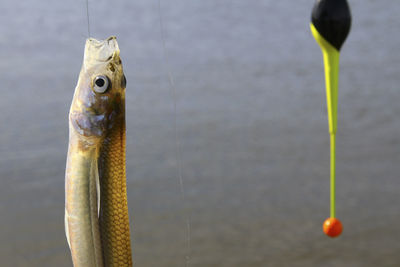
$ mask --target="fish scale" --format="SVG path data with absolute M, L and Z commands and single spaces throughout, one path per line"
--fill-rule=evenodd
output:
M 121 118 L 119 122 L 105 139 L 100 154 L 99 164 L 101 196 L 100 201 L 100 232 L 102 243 L 105 266 L 132 266 L 128 208 L 127 202 L 125 160 L 125 118 Z

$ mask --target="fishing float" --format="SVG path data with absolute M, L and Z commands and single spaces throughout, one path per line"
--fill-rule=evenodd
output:
M 317 0 L 313 6 L 310 26 L 312 34 L 321 48 L 323 56 L 324 65 L 327 103 L 327 109 L 329 125 L 330 141 L 330 217 L 325 220 L 323 224 L 323 232 L 330 237 L 336 237 L 340 235 L 343 229 L 342 223 L 336 218 L 335 179 L 335 158 L 336 154 L 335 149 L 337 125 L 338 86 L 339 72 L 339 66 L 340 50 L 350 30 L 351 22 L 351 15 L 349 6 L 346 0 Z

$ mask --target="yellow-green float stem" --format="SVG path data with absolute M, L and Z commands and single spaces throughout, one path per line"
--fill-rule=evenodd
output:
M 336 214 L 335 203 L 335 141 L 337 126 L 337 114 L 338 92 L 339 66 L 339 59 L 340 55 L 339 51 L 323 38 L 317 30 L 312 23 L 310 25 L 312 34 L 320 46 L 322 51 L 324 62 L 325 77 L 326 87 L 327 107 L 329 126 L 330 140 L 331 144 L 330 177 L 330 217 L 335 218 Z

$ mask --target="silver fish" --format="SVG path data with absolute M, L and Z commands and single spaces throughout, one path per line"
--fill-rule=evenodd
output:
M 90 38 L 86 42 L 83 64 L 75 91 L 69 114 L 69 144 L 66 169 L 65 198 L 65 224 L 66 234 L 73 261 L 75 267 L 132 266 L 128 208 L 127 201 L 125 166 L 125 93 L 126 81 L 123 71 L 118 44 L 114 36 L 102 41 Z

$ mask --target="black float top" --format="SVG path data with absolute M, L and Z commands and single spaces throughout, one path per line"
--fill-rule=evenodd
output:
M 311 20 L 314 26 L 322 37 L 323 37 L 334 47 L 339 51 L 345 40 L 350 30 L 351 22 L 351 18 L 350 9 L 346 0 L 317 0 L 314 6 L 312 11 Z

